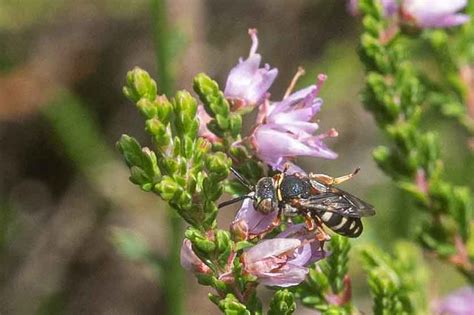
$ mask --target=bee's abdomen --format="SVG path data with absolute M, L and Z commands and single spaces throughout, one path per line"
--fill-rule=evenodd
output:
M 339 214 L 330 211 L 326 211 L 319 214 L 320 219 L 322 220 L 325 225 L 335 232 L 341 235 L 348 237 L 354 238 L 360 236 L 363 230 L 363 226 L 361 220 L 362 219 L 351 217 L 345 217 Z

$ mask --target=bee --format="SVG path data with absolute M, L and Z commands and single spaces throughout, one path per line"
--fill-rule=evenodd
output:
M 254 187 L 235 170 L 231 168 L 232 172 L 241 183 L 250 190 L 249 194 L 238 197 L 220 204 L 220 208 L 247 198 L 253 199 L 253 206 L 259 212 L 267 214 L 278 208 L 279 214 L 276 221 L 270 229 L 278 225 L 283 217 L 292 217 L 298 215 L 302 215 L 309 230 L 318 229 L 322 234 L 327 236 L 321 228 L 321 223 L 340 235 L 353 238 L 360 236 L 363 230 L 361 218 L 375 215 L 375 211 L 373 206 L 347 192 L 335 187 L 335 186 L 352 178 L 359 170 L 358 168 L 351 174 L 335 178 L 324 174 L 312 174 L 304 175 L 299 173 L 287 174 L 285 170 L 270 177 L 262 177 Z

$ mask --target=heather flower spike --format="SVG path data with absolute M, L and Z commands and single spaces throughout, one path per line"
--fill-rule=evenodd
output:
M 291 174 L 306 173 L 295 164 L 287 165 L 300 155 L 332 159 L 338 156 L 324 144 L 325 138 L 338 136 L 335 129 L 317 135 L 319 127 L 315 119 L 324 101 L 318 95 L 327 76 L 319 75 L 316 84 L 294 91 L 297 80 L 305 72 L 300 67 L 281 101 L 271 103 L 268 91 L 277 75 L 277 70 L 268 66 L 260 67 L 261 57 L 257 52 L 258 40 L 256 30 L 249 30 L 252 44 L 248 58 L 239 62 L 230 72 L 224 92 L 216 81 L 202 73 L 195 77 L 193 87 L 202 105 L 189 92 L 181 91 L 174 95 L 158 96 L 156 90 L 161 90 L 145 71 L 136 69 L 129 73 L 124 91 L 145 118 L 146 130 L 153 142 L 151 148 L 143 148 L 134 138 L 124 135 L 117 144 L 131 172 L 130 180 L 143 190 L 154 193 L 165 201 L 173 212 L 188 223 L 181 249 L 181 265 L 195 275 L 199 283 L 210 287 L 209 299 L 225 314 L 264 314 L 257 286 L 294 287 L 289 290 L 277 288 L 267 313 L 273 315 L 291 315 L 295 307 L 295 298 L 313 310 L 334 314 L 348 314 L 359 313 L 351 301 L 349 270 L 350 243 L 346 237 L 336 234 L 329 240 L 318 236 L 324 226 L 313 225 L 303 211 L 295 211 L 280 225 L 279 211 L 302 209 L 309 188 L 312 204 L 305 203 L 308 209 L 314 205 L 311 215 L 323 217 L 328 212 L 327 228 L 331 228 L 329 221 L 340 209 L 344 195 L 338 195 L 336 187 L 325 187 L 317 196 L 314 181 L 325 177 L 313 177 L 310 187 L 296 180 L 282 192 L 283 177 L 275 176 L 267 193 L 279 201 L 277 206 L 271 201 L 264 214 L 255 210 L 252 199 L 245 199 L 229 230 L 220 229 L 218 224 L 219 200 L 225 191 L 246 197 L 253 197 L 254 184 L 265 175 L 266 166 Z M 392 42 L 386 40 L 387 27 L 396 29 L 402 23 L 425 27 L 454 25 L 464 18 L 455 12 L 463 7 L 465 1 L 446 2 L 442 6 L 435 0 L 433 7 L 421 15 L 421 2 L 407 1 L 359 0 L 364 2 L 359 8 L 364 16 L 361 56 L 366 63 L 367 75 L 363 101 L 392 142 L 393 147 L 378 147 L 373 154 L 377 162 L 409 194 L 426 202 L 418 203 L 416 208 L 422 208 L 436 220 L 422 222 L 419 239 L 424 248 L 454 266 L 472 281 L 473 277 L 473 263 L 468 251 L 472 233 L 472 194 L 469 189 L 453 185 L 443 179 L 436 133 L 420 132 L 419 123 L 424 112 L 421 104 L 431 102 L 430 89 L 418 76 L 418 69 L 409 61 L 410 47 L 406 39 L 420 36 L 421 32 L 406 33 L 400 30 Z M 393 256 L 369 247 L 362 252 L 363 265 L 369 276 L 369 284 L 373 297 L 374 314 L 423 313 L 423 275 L 422 254 L 415 248 L 398 243 Z M 457 314 L 458 309 L 471 313 L 472 288 L 447 298 L 440 305 L 440 312 Z M 258 111 L 256 123 L 249 136 L 241 135 L 242 115 L 256 107 Z M 250 182 L 238 185 L 228 178 L 233 166 Z M 288 197 L 297 186 L 305 186 L 303 192 Z M 451 32 L 433 32 L 449 38 Z M 455 90 L 445 95 L 450 101 Z M 323 250 L 326 244 L 331 255 Z M 269 169 L 266 176 L 274 175 Z M 348 220 L 337 223 L 345 225 Z M 438 20 L 432 23 L 434 15 Z
M 257 53 L 258 44 L 257 29 L 249 29 L 249 34 L 251 38 L 252 42 L 248 58 L 245 60 L 240 59 L 238 64 L 230 71 L 225 87 L 224 94 L 231 103 L 233 111 L 248 107 L 252 108 L 258 105 L 264 100 L 268 90 L 277 76 L 278 72 L 276 68 L 271 69 L 269 65 L 265 63 L 264 67 L 260 68 L 261 59 L 261 55 Z
M 257 156 L 263 161 L 271 166 L 275 169 L 282 170 L 285 163 L 298 156 L 308 156 L 332 159 L 336 158 L 337 154 L 332 151 L 324 144 L 323 140 L 328 137 L 333 137 L 337 136 L 337 131 L 333 129 L 324 134 L 313 135 L 318 128 L 318 124 L 312 121 L 320 109 L 323 102 L 321 98 L 317 97 L 320 89 L 327 77 L 321 73 L 318 77 L 318 84 L 311 86 L 290 94 L 296 80 L 293 80 L 288 91 L 282 101 L 270 104 L 268 100 L 260 107 L 257 119 L 257 126 L 250 137 L 251 144 L 255 150 Z M 295 77 L 299 77 L 302 71 L 300 68 Z

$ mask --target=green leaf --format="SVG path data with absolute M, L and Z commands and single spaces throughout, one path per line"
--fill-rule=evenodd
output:
M 296 304 L 294 294 L 286 289 L 276 291 L 270 303 L 270 307 L 267 315 L 288 315 L 293 314 L 296 309 Z

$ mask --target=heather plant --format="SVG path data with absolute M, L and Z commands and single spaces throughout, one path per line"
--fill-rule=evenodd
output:
M 360 314 L 353 300 L 349 263 L 351 243 L 347 237 L 309 228 L 301 216 L 282 219 L 279 209 L 273 204 L 266 205 L 264 212 L 256 208 L 252 198 L 245 197 L 260 178 L 280 172 L 306 174 L 297 164 L 297 157 L 334 159 L 338 156 L 324 143 L 339 134 L 334 128 L 318 134 L 319 125 L 315 122 L 324 102 L 318 95 L 327 77 L 323 74 L 317 75 L 315 84 L 296 91 L 295 86 L 304 69 L 299 69 L 281 100 L 273 101 L 269 92 L 279 70 L 261 62 L 256 29 L 249 32 L 252 43 L 248 57 L 242 58 L 229 73 L 224 89 L 204 72 L 196 75 L 193 82 L 194 95 L 187 91 L 159 94 L 159 87 L 146 71 L 136 68 L 127 74 L 124 95 L 135 104 L 145 121 L 145 129 L 152 139 L 151 147 L 142 147 L 134 137 L 123 135 L 117 145 L 130 169 L 130 181 L 145 191 L 155 193 L 168 204 L 172 212 L 187 223 L 180 255 L 182 267 L 193 273 L 200 284 L 210 288 L 209 299 L 225 314 L 289 314 L 295 313 L 297 302 L 322 314 Z M 423 117 L 430 108 L 440 109 L 441 114 L 456 118 L 469 133 L 471 124 L 469 96 L 471 86 L 466 84 L 471 58 L 471 25 L 468 16 L 457 12 L 464 7 L 460 1 L 428 8 L 419 1 L 386 1 L 364 0 L 351 7 L 362 16 L 363 26 L 359 53 L 366 70 L 365 88 L 362 93 L 364 105 L 389 140 L 389 144 L 375 149 L 373 155 L 376 162 L 412 200 L 412 208 L 425 214 L 416 241 L 393 244 L 392 254 L 371 246 L 363 246 L 356 253 L 366 272 L 375 314 L 427 314 L 431 308 L 425 292 L 428 274 L 421 249 L 456 267 L 472 286 L 474 279 L 474 263 L 472 207 L 472 195 L 469 188 L 454 185 L 445 178 L 436 131 L 422 128 Z M 440 67 L 441 78 L 432 77 L 418 68 L 411 52 L 413 42 L 428 43 Z M 218 201 L 225 192 L 244 201 L 228 229 L 219 228 L 217 223 Z M 472 296 L 472 290 L 467 289 L 440 303 L 436 311 L 455 313 L 453 303 L 462 304 Z M 257 112 L 256 121 L 248 134 L 242 134 L 242 119 L 253 110 Z M 257 289 L 263 285 L 274 292 L 268 306 L 263 306 Z M 461 30 L 449 31 L 432 28 L 453 27 L 466 23 Z M 448 44 L 458 41 L 454 49 Z

